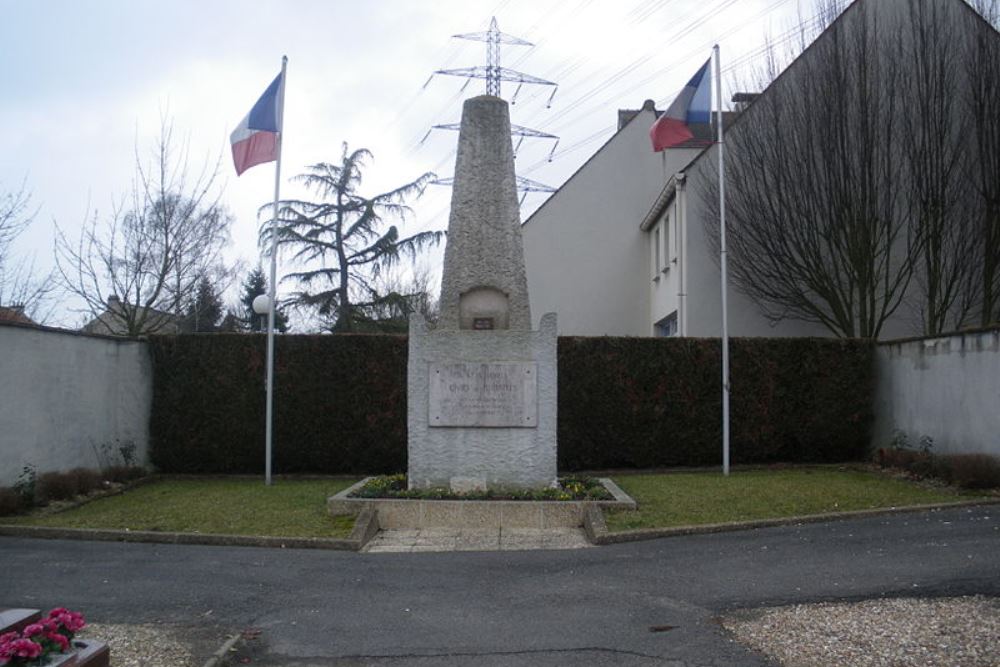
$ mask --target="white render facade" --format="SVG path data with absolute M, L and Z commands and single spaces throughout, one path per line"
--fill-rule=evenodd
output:
M 522 228 L 528 285 L 532 313 L 558 312 L 561 335 L 645 336 L 650 334 L 649 313 L 650 282 L 648 270 L 649 248 L 643 234 L 638 233 L 638 225 L 656 199 L 667 179 L 697 155 L 700 149 L 678 149 L 657 154 L 651 151 L 648 130 L 656 119 L 651 101 L 638 112 L 579 170 L 528 219 Z

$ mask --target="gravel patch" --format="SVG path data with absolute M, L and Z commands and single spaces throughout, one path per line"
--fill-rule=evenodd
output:
M 88 623 L 86 628 L 79 634 L 79 638 L 100 640 L 107 643 L 110 647 L 111 667 L 200 667 L 201 662 L 197 660 L 188 647 L 179 640 L 174 631 L 168 626 L 152 624 L 106 624 Z
M 1000 662 L 1000 599 L 981 596 L 932 599 L 883 599 L 852 603 L 830 603 L 799 605 L 741 612 L 722 619 L 722 624 L 740 642 L 788 667 L 830 667 L 848 665 L 855 667 L 921 667 L 941 665 L 952 667 L 996 667 Z

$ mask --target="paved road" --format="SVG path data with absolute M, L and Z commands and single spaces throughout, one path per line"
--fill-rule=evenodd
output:
M 93 621 L 119 622 L 125 619 L 187 624 L 213 619 L 222 629 L 262 628 L 251 665 L 346 665 L 678 665 L 767 665 L 766 661 L 731 643 L 712 619 L 727 610 L 805 601 L 859 599 L 883 596 L 1000 594 L 1000 507 L 992 506 L 710 535 L 690 536 L 582 550 L 476 553 L 360 554 L 320 551 L 0 539 L 0 606 L 81 607 Z

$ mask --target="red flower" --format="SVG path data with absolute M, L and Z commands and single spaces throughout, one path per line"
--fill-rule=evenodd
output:
M 86 624 L 81 613 L 65 611 L 54 618 L 70 633 L 75 633 L 82 629 Z
M 36 635 L 42 634 L 45 630 L 45 628 L 42 624 L 38 623 L 33 623 L 24 627 L 22 634 L 23 638 L 30 638 Z
M 68 638 L 62 634 L 56 632 L 46 634 L 46 639 L 58 645 L 60 652 L 65 652 L 70 646 L 70 642 Z
M 11 652 L 10 657 L 15 657 L 31 659 L 37 659 L 42 653 L 42 647 L 37 643 L 29 639 L 21 638 L 8 643 L 8 648 Z

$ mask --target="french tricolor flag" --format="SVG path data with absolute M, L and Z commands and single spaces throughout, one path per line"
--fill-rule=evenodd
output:
M 231 135 L 232 152 L 237 175 L 256 165 L 277 160 L 279 152 L 279 137 L 282 127 L 282 116 L 284 77 L 282 72 L 275 78 Z
M 711 61 L 709 59 L 697 72 L 670 106 L 651 127 L 650 134 L 654 151 L 658 152 L 683 143 L 695 137 L 688 126 L 695 123 L 710 123 L 711 99 L 709 66 Z

